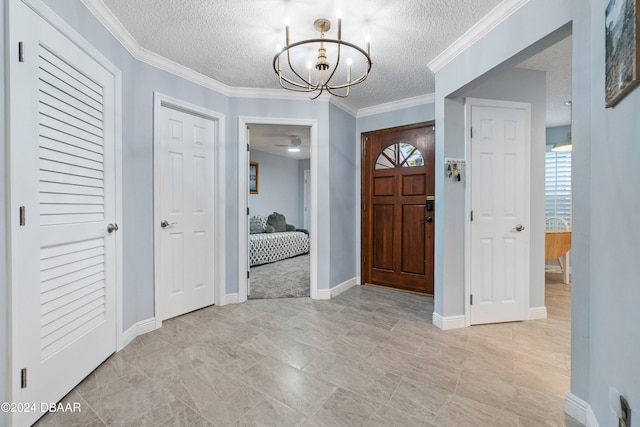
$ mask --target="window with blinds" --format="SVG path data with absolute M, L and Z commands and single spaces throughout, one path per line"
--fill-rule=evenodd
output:
M 558 217 L 563 219 L 571 226 L 571 152 L 547 152 L 545 164 L 545 218 Z

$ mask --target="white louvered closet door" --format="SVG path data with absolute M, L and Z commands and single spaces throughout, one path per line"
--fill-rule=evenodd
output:
M 12 342 L 12 400 L 16 402 L 38 402 L 37 413 L 41 408 L 39 402 L 57 402 L 116 349 L 115 302 L 115 233 L 107 233 L 108 224 L 115 221 L 115 96 L 114 77 L 92 58 L 20 2 L 15 2 L 14 14 L 22 25 L 12 26 L 13 41 L 23 41 L 24 62 L 12 57 L 11 68 L 12 113 L 11 208 L 25 207 L 25 224 L 12 221 L 12 329 L 14 336 Z M 13 425 L 30 425 L 41 413 L 16 414 Z M 21 371 L 24 367 L 27 372 L 26 388 L 21 387 Z

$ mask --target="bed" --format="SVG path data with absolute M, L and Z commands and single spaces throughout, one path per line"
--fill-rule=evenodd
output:
M 270 232 L 264 230 L 270 230 L 267 224 L 267 217 L 256 216 L 250 219 L 250 266 L 255 266 L 274 262 L 308 253 L 310 245 L 308 233 L 304 230 L 297 230 Z

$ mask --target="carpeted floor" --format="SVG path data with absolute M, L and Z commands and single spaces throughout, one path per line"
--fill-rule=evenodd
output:
M 250 268 L 250 292 L 249 299 L 266 299 L 275 298 L 306 297 L 310 296 L 310 256 L 307 254 L 272 263 L 258 266 Z

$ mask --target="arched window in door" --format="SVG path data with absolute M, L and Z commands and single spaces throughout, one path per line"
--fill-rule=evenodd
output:
M 424 158 L 418 149 L 411 144 L 404 142 L 400 142 L 389 145 L 382 151 L 376 160 L 375 169 L 389 169 L 399 167 L 415 167 L 424 166 Z

